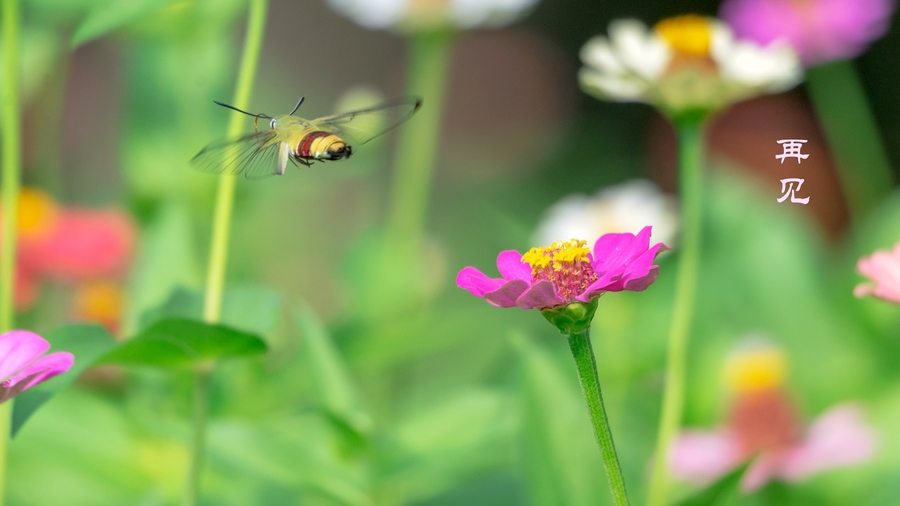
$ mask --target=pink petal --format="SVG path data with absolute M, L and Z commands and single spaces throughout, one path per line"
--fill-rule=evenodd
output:
M 531 286 L 525 291 L 521 295 L 516 302 L 517 306 L 523 309 L 530 309 L 537 308 L 539 309 L 558 306 L 565 302 L 557 295 L 556 290 L 552 282 L 545 280 L 541 280 Z
M 488 302 L 495 306 L 504 308 L 517 306 L 517 299 L 528 289 L 529 284 L 522 280 L 507 281 L 498 289 L 492 292 L 485 293 L 484 297 Z
M 700 484 L 708 484 L 723 476 L 736 467 L 742 460 L 739 443 L 733 434 L 726 430 L 720 430 L 709 432 L 691 430 L 683 432 L 677 439 L 669 453 L 669 462 L 674 476 L 684 481 L 688 481 Z
M 875 251 L 871 256 L 860 258 L 857 264 L 858 271 L 872 280 L 875 284 L 861 284 L 854 289 L 854 294 L 858 297 L 866 295 L 872 295 L 891 302 L 900 303 L 900 243 L 890 252 L 883 250 Z
M 56 352 L 40 358 L 23 371 L 0 384 L 0 403 L 21 393 L 40 383 L 69 370 L 74 362 L 74 356 L 68 352 Z
M 875 432 L 862 420 L 862 410 L 856 405 L 846 404 L 831 409 L 816 420 L 810 428 L 804 441 L 786 456 L 782 475 L 785 480 L 797 481 L 826 470 L 861 463 L 871 459 L 875 451 L 877 438 Z
M 522 256 L 519 252 L 511 250 L 501 252 L 498 256 L 497 263 L 498 269 L 504 279 L 511 280 L 517 279 L 526 281 L 530 283 L 532 279 L 532 268 L 526 263 L 521 260 Z
M 615 233 L 602 235 L 596 242 L 592 254 L 592 267 L 601 279 L 608 273 L 622 271 L 629 263 L 648 250 L 651 231 L 651 227 L 647 226 L 642 229 L 637 236 L 629 233 Z
M 16 374 L 33 362 L 50 348 L 50 344 L 42 337 L 32 332 L 21 330 L 13 330 L 0 335 L 0 380 L 4 380 Z
M 782 474 L 785 461 L 786 450 L 763 452 L 756 458 L 748 468 L 742 477 L 740 485 L 743 492 L 748 493 L 758 489 Z
M 39 248 L 34 248 L 21 258 L 23 266 L 34 272 L 49 276 L 61 281 L 70 281 L 122 275 L 127 267 L 136 239 L 136 228 L 130 217 L 125 213 L 116 209 L 102 210 L 93 210 L 71 209 L 60 213 L 53 235 L 43 242 Z
M 456 281 L 458 287 L 467 290 L 474 295 L 478 297 L 483 297 L 487 293 L 492 292 L 500 288 L 504 284 L 504 279 L 497 279 L 488 277 L 475 267 L 467 266 L 458 273 Z

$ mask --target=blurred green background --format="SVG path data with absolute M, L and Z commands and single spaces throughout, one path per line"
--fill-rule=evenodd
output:
M 396 135 L 371 143 L 351 160 L 314 166 L 262 181 L 239 181 L 228 270 L 224 322 L 265 335 L 271 351 L 260 359 L 222 363 L 214 375 L 203 505 L 590 505 L 610 503 L 606 480 L 564 340 L 537 312 L 494 308 L 454 287 L 455 272 L 470 264 L 491 274 L 499 250 L 528 249 L 541 214 L 558 199 L 640 177 L 651 179 L 675 194 L 674 132 L 648 105 L 599 102 L 577 88 L 578 50 L 614 18 L 635 17 L 648 22 L 687 12 L 715 15 L 718 2 L 644 1 L 623 5 L 589 0 L 543 1 L 521 21 L 504 29 L 461 32 L 454 49 L 435 178 L 429 203 L 424 261 L 429 274 L 409 300 L 380 304 L 380 278 L 371 266 L 374 238 L 384 223 Z M 800 485 L 775 485 L 734 504 L 890 505 L 900 503 L 900 310 L 876 300 L 854 300 L 855 259 L 900 240 L 900 195 L 894 194 L 852 227 L 826 143 L 802 86 L 783 94 L 743 103 L 718 117 L 708 130 L 710 171 L 698 313 L 690 344 L 687 426 L 720 425 L 728 403 L 720 376 L 723 358 L 748 333 L 764 333 L 787 350 L 791 361 L 789 389 L 806 421 L 842 400 L 859 400 L 882 439 L 878 455 L 866 465 L 820 475 Z M 23 5 L 25 183 L 48 191 L 64 204 L 125 207 L 139 226 L 139 246 L 129 275 L 121 335 L 130 336 L 161 305 L 190 315 L 204 282 L 215 177 L 191 170 L 187 160 L 223 133 L 230 113 L 211 102 L 231 100 L 246 17 L 246 3 L 239 0 L 26 0 Z M 190 408 L 189 376 L 151 370 L 96 370 L 39 411 L 11 444 L 8 501 L 15 505 L 162 505 L 179 503 L 187 467 Z M 406 41 L 390 32 L 365 30 L 333 12 L 323 0 L 271 0 L 259 69 L 249 110 L 283 115 L 304 95 L 303 118 L 330 114 L 360 86 L 387 99 L 405 94 Z M 599 372 L 628 487 L 635 503 L 643 502 L 656 431 L 677 252 L 660 258 L 660 280 L 644 293 L 612 293 L 601 299 L 593 334 Z M 900 37 L 895 27 L 856 62 L 896 174 L 900 157 L 900 96 L 896 91 Z M 810 138 L 805 164 L 810 206 L 779 205 L 778 138 Z M 63 288 L 51 288 L 21 323 L 44 332 L 66 321 Z

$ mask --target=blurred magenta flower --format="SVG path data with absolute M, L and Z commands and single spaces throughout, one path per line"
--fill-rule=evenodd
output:
M 32 332 L 21 330 L 13 330 L 0 335 L 0 399 L 0 403 L 12 398 L 30 388 L 57 375 L 68 371 L 74 363 L 74 356 L 68 352 L 57 352 L 44 355 L 50 348 L 50 344 L 42 337 Z
M 835 60 L 854 58 L 863 52 L 871 42 L 881 37 L 887 32 L 894 7 L 894 0 L 813 0 L 795 1 L 775 0 L 728 0 L 721 5 L 720 15 L 732 28 L 738 36 L 749 39 L 761 44 L 768 44 L 778 40 L 785 41 L 794 47 L 807 67 Z
M 61 207 L 48 193 L 32 188 L 25 188 L 20 192 L 17 218 L 18 234 L 18 251 L 16 281 L 16 308 L 23 309 L 30 307 L 40 295 L 40 279 L 50 279 L 58 282 L 79 283 L 120 278 L 125 274 L 131 260 L 136 240 L 136 227 L 130 217 L 123 211 L 113 208 L 99 210 Z
M 656 280 L 659 266 L 651 264 L 658 253 L 669 248 L 661 242 L 650 247 L 651 226 L 646 226 L 636 236 L 630 233 L 606 234 L 597 239 L 592 253 L 582 239 L 555 243 L 549 247 L 533 248 L 524 255 L 512 250 L 503 251 L 498 255 L 497 266 L 502 278 L 490 278 L 474 267 L 466 267 L 459 272 L 457 279 L 458 286 L 498 307 L 519 307 L 523 309 L 543 309 L 563 306 L 577 302 L 588 303 L 606 292 L 627 290 L 642 291 Z
M 674 444 L 668 460 L 676 478 L 701 484 L 709 484 L 749 460 L 753 460 L 741 480 L 741 490 L 751 492 L 776 479 L 792 482 L 798 482 L 823 471 L 864 462 L 871 458 L 875 450 L 876 438 L 873 430 L 862 421 L 862 410 L 854 404 L 843 404 L 830 409 L 804 430 L 798 420 L 794 403 L 784 390 L 787 362 L 784 352 L 776 346 L 757 342 L 738 350 L 727 362 L 725 374 L 733 399 L 727 424 L 711 431 L 686 430 Z
M 748 41 L 738 41 L 728 26 L 716 19 L 695 15 L 686 15 L 662 20 L 651 28 L 634 19 L 615 20 L 609 26 L 609 37 L 597 36 L 586 43 L 581 52 L 581 58 L 585 65 L 578 75 L 584 91 L 606 100 L 644 102 L 654 105 L 671 116 L 687 113 L 716 111 L 735 102 L 763 94 L 784 91 L 798 84 L 803 76 L 800 61 L 792 47 L 777 41 L 764 46 Z
M 860 258 L 857 264 L 858 272 L 871 279 L 875 284 L 860 284 L 854 290 L 854 296 L 859 297 L 870 295 L 891 302 L 900 304 L 900 243 L 896 243 L 892 251 L 878 250 L 869 257 Z

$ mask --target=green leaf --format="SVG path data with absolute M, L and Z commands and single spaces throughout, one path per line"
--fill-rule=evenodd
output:
M 71 44 L 73 48 L 92 40 L 139 19 L 143 16 L 159 10 L 174 2 L 174 0 L 113 0 L 95 6 L 87 15 L 73 33 Z
M 371 428 L 371 418 L 362 408 L 348 368 L 323 324 L 309 307 L 302 305 L 295 312 L 295 320 L 303 336 L 310 374 L 313 380 L 316 396 L 328 413 L 357 432 L 366 434 Z
M 679 502 L 676 506 L 723 506 L 731 503 L 736 496 L 741 478 L 749 465 L 745 464 L 720 479 L 705 489 Z
M 101 358 L 99 363 L 112 364 L 152 366 L 162 368 L 176 368 L 187 367 L 200 363 L 224 358 L 255 355 L 264 353 L 267 349 L 265 343 L 257 336 L 220 325 L 215 325 L 182 318 L 166 318 L 155 323 Z
M 56 329 L 44 336 L 50 343 L 52 352 L 67 351 L 73 354 L 75 358 L 72 368 L 66 373 L 59 375 L 28 390 L 16 397 L 13 410 L 13 416 L 11 433 L 14 437 L 31 415 L 54 395 L 67 387 L 84 371 L 95 363 L 97 358 L 115 347 L 117 342 L 103 326 L 89 324 L 67 325 Z

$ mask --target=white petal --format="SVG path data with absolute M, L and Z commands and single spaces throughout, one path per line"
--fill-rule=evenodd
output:
M 657 33 L 648 29 L 643 23 L 632 19 L 614 20 L 609 27 L 610 40 L 622 63 L 642 78 L 649 80 L 655 80 L 663 73 L 671 58 L 671 51 L 669 47 Z
M 398 24 L 407 10 L 408 0 L 328 0 L 329 4 L 336 10 L 342 13 L 363 27 L 374 29 L 384 29 Z
M 472 28 L 478 26 L 502 26 L 515 20 L 522 11 L 534 5 L 538 0 L 452 0 L 452 13 L 455 21 L 461 28 Z
M 605 98 L 618 101 L 646 101 L 646 94 L 647 88 L 646 84 L 636 79 L 632 79 L 625 75 L 619 76 L 607 74 L 602 74 L 585 67 L 579 71 L 579 80 L 582 86 L 588 90 L 597 92 Z
M 583 47 L 580 53 L 581 60 L 587 65 L 601 71 L 616 74 L 620 74 L 625 72 L 625 68 L 619 60 L 617 55 L 614 51 L 607 38 L 602 36 L 596 36 L 588 41 Z
M 747 86 L 770 92 L 783 91 L 796 85 L 802 79 L 802 68 L 799 58 L 793 49 L 785 43 L 777 42 L 761 47 L 749 41 L 735 41 L 729 28 L 719 23 L 713 30 L 711 53 L 719 68 L 722 78 Z

